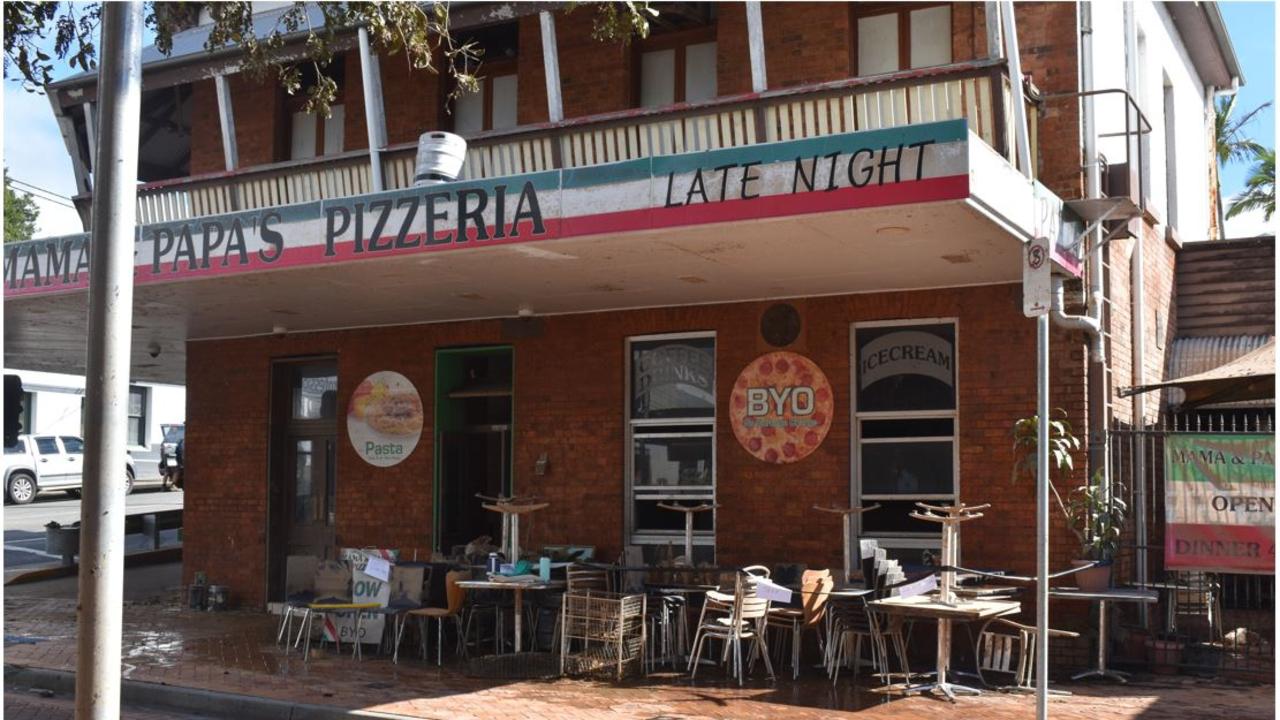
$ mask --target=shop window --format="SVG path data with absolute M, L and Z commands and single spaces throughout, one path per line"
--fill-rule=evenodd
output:
M 909 562 L 918 563 L 926 551 L 936 553 L 941 529 L 936 525 L 908 517 L 918 501 L 950 505 L 958 496 L 958 466 L 955 326 L 953 321 L 856 324 L 854 370 L 856 443 L 855 460 L 855 493 L 862 505 L 880 504 L 880 509 L 861 515 L 860 535 L 878 539 L 883 546 L 897 549 Z
M 684 514 L 658 507 L 660 503 L 702 504 L 715 502 L 715 336 L 682 334 L 633 338 L 628 341 L 629 368 L 627 442 L 629 449 L 627 475 L 628 501 L 627 514 L 631 544 L 683 546 Z M 694 514 L 695 558 L 700 562 L 713 560 L 715 522 L 713 511 Z
M 317 75 L 313 66 L 308 63 L 302 67 L 301 86 L 295 93 L 286 97 L 285 105 L 290 117 L 290 160 L 299 160 L 340 153 L 344 151 L 345 106 L 340 103 L 331 104 L 329 117 L 307 112 L 303 109 L 310 89 L 317 83 Z M 341 98 L 345 66 L 340 57 L 325 68 L 325 73 L 338 84 L 337 97 Z
M 636 44 L 638 85 L 636 98 L 638 107 L 659 107 L 682 102 L 701 102 L 717 97 L 717 44 L 714 39 L 714 26 L 705 26 L 652 36 Z
M 292 384 L 292 420 L 330 420 L 335 417 L 336 403 L 337 377 L 331 364 L 306 365 L 299 367 L 293 375 Z
M 918 4 L 899 5 L 890 3 L 864 4 L 854 3 L 853 8 L 856 30 L 854 56 L 856 76 L 866 76 L 952 63 L 951 42 L 951 9 L 948 3 L 922 7 Z

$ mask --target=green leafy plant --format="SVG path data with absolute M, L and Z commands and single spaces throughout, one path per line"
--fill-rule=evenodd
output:
M 1069 474 L 1074 468 L 1073 453 L 1081 448 L 1081 441 L 1074 434 L 1065 410 L 1057 408 L 1049 422 L 1049 465 L 1050 469 L 1049 488 L 1064 516 L 1069 519 L 1068 508 L 1053 481 L 1054 472 L 1060 475 Z M 1035 479 L 1038 439 L 1039 417 L 1032 416 L 1016 420 L 1013 428 L 1014 450 L 1018 457 L 1012 468 L 1012 477 L 1014 481 L 1023 476 Z
M 1095 473 L 1092 483 L 1077 487 L 1071 493 L 1067 508 L 1073 531 L 1080 541 L 1083 555 L 1087 559 L 1098 561 L 1110 561 L 1118 548 L 1127 512 L 1127 505 L 1121 497 L 1121 486 L 1117 484 L 1107 488 L 1101 470 Z
M 1084 557 L 1095 560 L 1108 560 L 1114 555 L 1128 508 L 1117 494 L 1118 486 L 1107 490 L 1101 470 L 1096 471 L 1091 482 L 1074 488 L 1065 500 L 1054 481 L 1054 476 L 1067 476 L 1074 468 L 1073 453 L 1081 449 L 1082 443 L 1074 433 L 1065 410 L 1059 408 L 1054 411 L 1048 427 L 1050 476 L 1049 489 L 1069 527 L 1079 542 Z M 1021 477 L 1035 478 L 1038 441 L 1038 417 L 1033 416 L 1016 420 L 1013 428 L 1014 450 L 1018 456 L 1011 471 L 1014 482 Z

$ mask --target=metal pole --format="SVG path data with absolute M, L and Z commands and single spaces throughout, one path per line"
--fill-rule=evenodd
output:
M 1049 402 L 1049 315 L 1037 316 L 1037 458 L 1037 478 L 1036 561 L 1037 565 L 1036 608 L 1037 642 L 1035 647 L 1036 691 L 1036 720 L 1047 719 L 1048 677 L 1048 626 L 1049 510 L 1049 425 L 1050 421 Z
M 359 50 L 360 54 L 364 105 L 369 149 L 372 186 L 373 192 L 383 192 L 384 182 L 381 159 L 381 150 L 386 143 L 384 106 L 378 59 L 371 49 L 367 28 L 362 26 L 358 30 Z
M 1049 507 L 1049 314 L 1037 315 L 1037 419 L 1036 550 L 1037 577 L 1036 592 L 1037 637 L 1034 662 L 1036 673 L 1036 720 L 1046 720 L 1048 691 L 1048 625 Z M 1030 158 L 1029 139 L 1014 7 L 1012 2 L 1000 2 L 1000 13 L 1011 84 L 1012 106 L 1019 169 L 1029 180 L 1033 174 Z
M 124 486 L 125 435 L 132 332 L 133 270 L 141 84 L 141 43 L 143 24 L 142 2 L 104 3 L 101 27 L 97 148 L 90 276 L 86 386 L 85 448 L 83 472 L 75 717 L 79 720 L 118 720 L 120 699 L 125 497 Z

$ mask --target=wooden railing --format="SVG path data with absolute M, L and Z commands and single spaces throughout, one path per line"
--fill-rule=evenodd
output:
M 1014 164 L 1017 157 L 1007 132 L 1012 122 L 1010 81 L 1001 61 L 976 61 L 867 78 L 859 78 L 743 96 L 721 98 L 705 103 L 626 111 L 470 136 L 462 178 L 490 178 L 692 152 L 963 118 L 975 134 Z M 138 224 L 183 220 L 217 214 L 372 193 L 369 154 L 364 150 L 307 160 L 247 168 L 242 170 L 151 183 L 138 188 Z M 389 190 L 409 188 L 413 183 L 416 146 L 406 143 L 388 148 L 382 152 L 384 187 Z M 1033 169 L 1036 163 L 1034 107 L 1028 113 L 1031 132 Z

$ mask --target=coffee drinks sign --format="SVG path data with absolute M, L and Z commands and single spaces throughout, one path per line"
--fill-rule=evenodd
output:
M 745 367 L 735 381 L 730 400 L 731 423 L 735 435 L 742 446 L 755 457 L 768 463 L 783 464 L 797 462 L 810 454 L 819 447 L 830 429 L 834 405 L 833 391 L 827 378 L 817 364 L 805 357 L 791 352 L 779 351 L 760 356 Z

